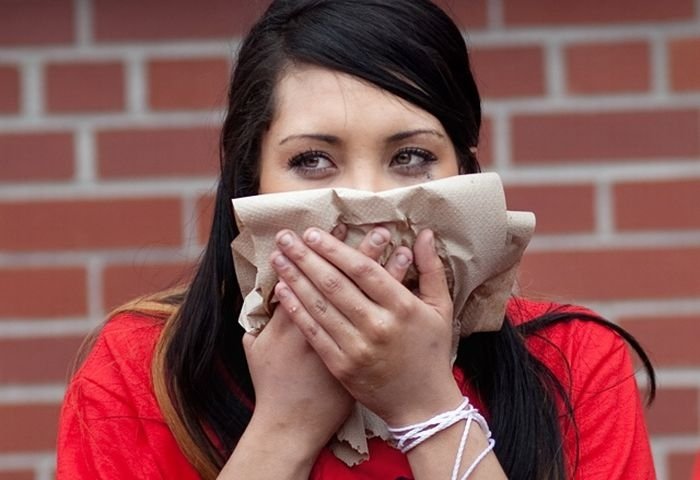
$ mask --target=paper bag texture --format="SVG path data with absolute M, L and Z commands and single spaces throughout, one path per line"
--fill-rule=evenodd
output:
M 348 226 L 347 244 L 356 246 L 373 226 L 381 224 L 391 231 L 391 240 L 387 255 L 398 245 L 412 247 L 418 233 L 425 228 L 433 229 L 439 255 L 445 266 L 454 306 L 454 352 L 459 338 L 478 331 L 495 331 L 500 329 L 520 258 L 534 231 L 535 219 L 531 212 L 507 212 L 503 189 L 499 176 L 493 172 L 457 176 L 377 193 L 339 188 L 286 192 L 233 199 L 234 214 L 240 233 L 231 244 L 236 272 L 245 302 L 238 321 L 248 331 L 259 331 L 271 317 L 276 301 L 272 293 L 278 278 L 269 262 L 269 256 L 276 249 L 275 234 L 282 229 L 290 229 L 301 235 L 310 226 L 330 232 L 339 222 Z M 369 410 L 358 404 L 353 413 L 336 435 L 338 441 L 332 447 L 335 454 L 350 466 L 367 458 L 368 451 L 366 439 L 376 435 L 388 439 L 386 424 Z M 417 275 L 412 269 L 404 283 L 413 281 Z

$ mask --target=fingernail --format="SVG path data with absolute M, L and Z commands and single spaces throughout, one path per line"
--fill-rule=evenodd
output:
M 320 240 L 320 234 L 318 230 L 314 229 L 312 229 L 306 233 L 305 238 L 308 243 L 314 243 Z
M 402 253 L 401 253 L 397 255 L 396 259 L 399 266 L 404 267 L 408 266 L 410 264 L 411 260 L 408 256 Z
M 370 240 L 375 246 L 379 246 L 383 245 L 386 241 L 386 239 L 383 235 L 376 231 L 373 231 L 370 235 Z
M 331 233 L 336 237 L 340 238 L 341 237 L 345 234 L 347 228 L 344 223 L 340 223 L 333 229 Z
M 278 244 L 281 246 L 287 246 L 291 245 L 292 241 L 292 237 L 290 233 L 286 233 L 279 237 L 278 240 Z
M 273 262 L 276 266 L 281 267 L 288 265 L 288 259 L 283 255 L 281 254 L 276 256 L 273 260 Z
M 429 240 L 431 248 L 434 250 L 436 249 L 435 241 L 434 232 L 431 230 L 429 234 Z

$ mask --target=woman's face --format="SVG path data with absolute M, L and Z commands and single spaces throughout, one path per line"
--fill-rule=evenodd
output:
M 276 88 L 275 114 L 270 127 L 263 137 L 261 154 L 260 193 L 268 193 L 328 187 L 342 187 L 372 191 L 380 191 L 414 184 L 458 174 L 457 156 L 452 143 L 441 124 L 434 116 L 396 96 L 348 75 L 319 67 L 302 66 L 289 69 Z

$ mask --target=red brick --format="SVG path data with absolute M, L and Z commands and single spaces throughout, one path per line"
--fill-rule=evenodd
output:
M 0 471 L 0 480 L 35 480 L 35 473 L 30 470 L 7 470 L 5 471 Z
M 700 355 L 698 355 L 697 339 L 700 338 L 700 316 L 671 316 L 644 318 L 626 318 L 620 319 L 619 323 L 639 340 L 652 357 L 656 366 L 679 366 L 700 367 Z
M 93 4 L 95 38 L 99 41 L 117 41 L 216 38 L 236 36 L 244 33 L 263 12 L 269 1 L 225 0 L 209 0 L 205 2 L 193 2 L 189 0 L 157 0 L 145 2 L 138 0 L 96 0 Z
M 492 166 L 494 161 L 493 156 L 493 147 L 494 141 L 493 122 L 487 117 L 482 117 L 482 122 L 479 141 L 477 158 L 482 168 Z
M 215 199 L 214 195 L 202 195 L 197 201 L 196 207 L 197 217 L 197 238 L 200 243 L 204 244 L 208 240 L 212 225 L 213 214 L 215 205 Z
M 0 432 L 0 451 L 4 453 L 15 452 L 25 452 L 43 450 L 51 450 L 55 449 L 58 419 L 60 407 L 54 404 L 46 405 L 38 404 L 30 405 L 0 405 L 0 425 L 4 425 Z
M 694 16 L 694 0 L 666 0 L 662 2 L 655 0 L 590 0 L 583 2 L 579 0 L 503 0 L 503 8 L 505 23 L 511 25 L 543 25 L 626 23 L 650 21 L 655 22 L 690 19 Z
M 641 92 L 648 91 L 650 87 L 650 58 L 649 45 L 645 42 L 600 43 L 569 46 L 566 50 L 566 68 L 567 85 L 570 92 L 586 94 L 628 92 Z
M 80 63 L 71 63 L 51 64 L 46 67 L 46 79 L 47 89 L 46 96 L 47 110 L 53 113 L 76 112 L 119 111 L 124 109 L 124 73 L 122 64 L 117 62 L 84 62 Z
M 537 217 L 537 233 L 591 232 L 594 227 L 594 192 L 592 185 L 529 185 L 527 186 L 507 186 L 506 191 L 506 197 L 509 210 L 516 210 L 533 211 Z
M 541 96 L 544 92 L 544 65 L 542 48 L 533 46 L 511 46 L 509 47 L 492 47 L 476 48 L 471 51 L 471 58 L 475 78 L 482 94 L 487 98 L 495 98 L 533 96 Z
M 113 130 L 99 132 L 97 136 L 98 167 L 100 176 L 106 178 L 172 177 L 177 176 L 215 176 L 218 172 L 218 129 L 199 127 L 185 128 L 139 129 Z
M 654 404 L 647 412 L 647 422 L 651 435 L 680 434 L 698 434 L 699 430 L 698 399 L 698 390 L 689 388 L 665 388 L 658 391 Z
M 31 202 L 0 203 L 0 230 L 11 234 L 0 236 L 0 250 L 24 251 L 64 249 L 68 250 L 164 246 L 178 246 L 182 243 L 181 220 L 181 200 L 174 198 L 113 198 L 108 199 L 35 201 Z
M 0 268 L 0 291 L 3 299 L 0 303 L 0 317 L 7 317 L 14 318 L 80 316 L 87 314 L 86 286 L 86 273 L 84 269 L 79 267 L 11 268 Z
M 70 179 L 73 175 L 74 169 L 74 157 L 73 134 L 65 132 L 22 132 L 0 134 L 0 158 L 2 158 L 2 168 L 0 168 L 0 182 L 16 182 Z
M 646 249 L 613 249 L 609 250 L 532 252 L 526 254 L 522 262 L 520 284 L 524 291 L 561 297 L 572 300 L 656 299 L 700 296 L 700 279 L 697 273 L 697 267 L 700 263 L 700 248 L 689 248 L 667 249 L 650 248 Z
M 229 64 L 227 60 L 222 58 L 203 58 L 199 59 L 158 60 L 149 62 L 149 106 L 155 110 L 202 109 L 211 109 L 223 107 L 226 103 L 229 75 Z
M 471 0 L 467 2 L 460 0 L 437 0 L 435 3 L 439 5 L 443 10 L 447 12 L 460 27 L 475 28 L 483 27 L 487 26 L 488 20 L 488 16 L 487 0 Z
M 83 341 L 82 337 L 30 338 L 29 339 L 21 338 L 0 340 L 0 383 L 20 384 L 27 383 L 56 382 L 62 383 L 68 380 L 76 354 Z M 37 352 L 42 352 L 38 356 Z
M 0 114 L 10 114 L 19 112 L 20 96 L 20 85 L 19 72 L 17 68 L 12 66 L 2 65 L 0 68 Z
M 695 453 L 670 453 L 668 456 L 668 480 L 690 480 L 693 472 L 693 467 L 697 459 L 700 459 L 700 452 Z
M 112 265 L 105 268 L 104 273 L 103 288 L 104 310 L 109 311 L 126 302 L 136 297 L 184 284 L 191 280 L 193 266 L 185 263 L 177 264 L 137 265 Z
M 588 113 L 539 114 L 516 115 L 512 121 L 512 131 L 513 155 L 515 163 L 599 162 L 616 161 L 632 161 L 662 157 L 697 157 L 700 153 L 700 112 L 696 110 L 658 110 L 649 111 Z
M 616 185 L 614 189 L 615 201 L 615 216 L 617 229 L 624 231 L 700 229 L 700 179 L 690 180 L 685 180 L 625 183 Z
M 0 45 L 12 46 L 25 44 L 29 45 L 42 44 L 67 43 L 72 42 L 74 35 L 74 17 L 73 8 L 74 2 L 70 0 L 11 0 L 0 2 Z
M 700 90 L 700 38 L 685 38 L 671 41 L 669 45 L 670 69 L 671 85 L 674 90 L 681 91 L 685 91 Z

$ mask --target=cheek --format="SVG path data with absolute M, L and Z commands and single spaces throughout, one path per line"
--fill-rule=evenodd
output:
M 441 162 L 436 169 L 432 172 L 433 179 L 437 179 L 449 177 L 454 176 L 459 174 L 459 164 L 456 155 L 452 157 L 451 161 Z
M 281 166 L 262 163 L 261 168 L 258 194 L 275 193 L 302 190 L 312 188 L 306 183 L 290 174 L 289 170 Z

